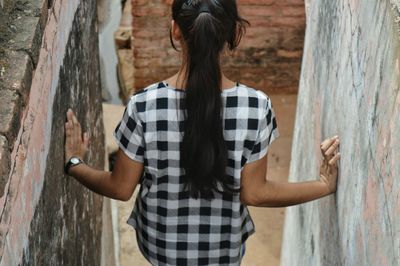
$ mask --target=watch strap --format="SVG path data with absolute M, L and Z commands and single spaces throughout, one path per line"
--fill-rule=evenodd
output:
M 72 167 L 83 163 L 83 161 L 79 158 L 74 156 L 72 157 L 71 157 L 65 165 L 64 168 L 64 172 L 67 174 L 69 174 L 69 169 Z M 78 159 L 78 162 L 77 163 L 73 163 L 72 160 L 74 158 Z

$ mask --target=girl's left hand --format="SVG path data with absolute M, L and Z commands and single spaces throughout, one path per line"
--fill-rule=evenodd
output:
M 338 163 L 340 159 L 340 154 L 338 150 L 340 143 L 338 135 L 333 137 L 326 139 L 321 143 L 321 152 L 323 156 L 323 159 L 321 163 L 320 170 L 320 180 L 327 186 L 329 193 L 335 193 L 337 188 L 338 168 Z
M 65 163 L 67 163 L 70 158 L 74 156 L 80 158 L 82 161 L 88 150 L 89 141 L 89 137 L 87 132 L 84 133 L 82 138 L 82 133 L 81 126 L 74 113 L 71 109 L 68 109 L 67 114 L 67 121 L 65 124 L 66 137 L 65 146 Z

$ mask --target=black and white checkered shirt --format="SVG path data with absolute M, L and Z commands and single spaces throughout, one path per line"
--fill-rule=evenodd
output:
M 183 113 L 181 101 L 186 92 L 169 86 L 164 81 L 149 86 L 131 97 L 121 121 L 115 130 L 114 136 L 121 149 L 132 159 L 144 163 L 144 174 L 140 182 L 141 186 L 133 211 L 127 222 L 136 229 L 138 244 L 143 254 L 152 265 L 239 265 L 241 258 L 240 252 L 242 245 L 254 231 L 254 225 L 248 211 L 247 207 L 240 202 L 239 194 L 227 195 L 216 193 L 214 200 L 194 199 L 189 197 L 189 193 L 183 190 L 184 185 L 181 177 L 183 170 L 179 166 L 180 155 L 179 146 L 183 136 Z M 241 170 L 245 164 L 262 158 L 267 152 L 270 143 L 279 135 L 273 109 L 269 97 L 261 92 L 238 83 L 235 87 L 222 91 L 224 133 L 228 154 L 227 174 L 234 178 L 236 189 L 240 186 Z

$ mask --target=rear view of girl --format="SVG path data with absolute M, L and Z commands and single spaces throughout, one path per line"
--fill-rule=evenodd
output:
M 271 101 L 265 93 L 227 79 L 221 70 L 221 54 L 225 48 L 231 50 L 236 48 L 244 32 L 247 21 L 239 17 L 235 0 L 175 0 L 172 6 L 171 41 L 180 42 L 182 61 L 181 68 L 176 75 L 148 86 L 131 97 L 121 121 L 113 133 L 120 148 L 113 172 L 98 171 L 85 164 L 83 160 L 88 146 L 87 133 L 82 138 L 80 125 L 71 109 L 67 112 L 66 135 L 66 172 L 88 188 L 102 195 L 121 200 L 128 200 L 132 195 L 136 185 L 141 184 L 133 211 L 128 221 L 136 230 L 138 244 L 143 255 L 152 265 L 239 265 L 244 253 L 245 241 L 254 231 L 254 225 L 246 206 L 280 207 L 303 203 L 334 193 L 336 189 L 339 138 L 335 136 L 324 141 L 321 145 L 324 160 L 321 165 L 321 174 L 319 180 L 297 183 L 278 182 L 266 180 L 268 147 L 279 134 Z

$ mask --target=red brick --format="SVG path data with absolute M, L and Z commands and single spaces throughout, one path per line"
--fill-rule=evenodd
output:
M 302 50 L 289 51 L 287 50 L 278 50 L 277 52 L 277 56 L 281 57 L 290 58 L 301 58 L 302 54 Z
M 283 16 L 294 17 L 298 16 L 303 17 L 305 17 L 305 6 L 287 6 L 289 7 L 282 8 L 281 11 Z
M 272 6 L 243 6 L 239 8 L 239 11 L 242 16 L 246 18 L 249 18 L 253 16 L 260 16 L 265 17 L 265 16 L 269 17 L 273 17 L 281 15 L 280 13 L 281 13 L 279 9 L 278 10 Z
M 140 29 L 143 30 L 155 29 L 158 31 L 163 31 L 166 29 L 167 29 L 169 33 L 170 24 L 171 25 L 169 20 L 151 19 L 147 17 L 137 17 L 133 20 L 133 24 L 132 25 L 135 29 L 140 30 Z
M 277 2 L 279 2 L 279 0 L 238 0 L 237 2 L 239 7 L 243 6 L 244 5 L 254 5 L 265 6 L 272 5 Z
M 245 19 L 249 20 L 251 24 L 239 47 L 236 51 L 227 53 L 234 57 L 224 57 L 223 69 L 230 78 L 264 90 L 273 91 L 282 89 L 282 92 L 293 91 L 293 88 L 297 88 L 299 76 L 305 25 L 305 17 L 304 2 L 297 0 L 238 0 L 239 12 Z M 159 80 L 164 79 L 173 74 L 178 68 L 180 64 L 179 53 L 173 50 L 169 41 L 170 15 L 170 0 L 132 0 L 133 16 L 133 42 L 135 74 L 135 88 L 141 88 Z
M 300 5 L 304 6 L 305 4 L 304 5 L 304 0 L 283 0 L 275 2 L 278 4 L 293 5 Z
M 305 17 L 299 17 L 301 18 L 293 17 L 277 17 L 270 20 L 270 24 L 271 26 L 282 27 L 301 28 L 305 28 Z
M 163 7 L 155 6 L 135 6 L 133 9 L 132 13 L 134 17 L 140 17 L 144 16 L 149 17 L 154 17 L 165 16 L 169 14 L 169 10 Z

